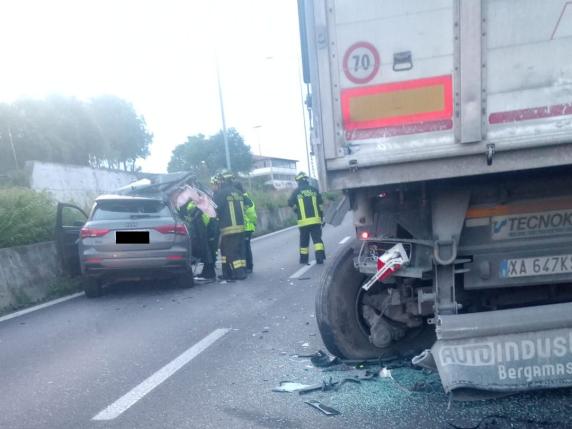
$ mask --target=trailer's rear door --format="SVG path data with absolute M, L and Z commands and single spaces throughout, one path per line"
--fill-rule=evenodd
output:
M 497 152 L 572 142 L 572 5 L 572 0 L 324 0 L 326 26 L 327 56 L 318 53 L 321 88 L 329 88 L 329 94 L 321 96 L 322 116 L 333 120 L 324 119 L 325 156 L 329 170 L 344 170 L 353 165 L 370 166 L 455 157 L 486 152 L 488 145 L 495 144 Z M 326 46 L 318 46 L 318 51 L 324 52 Z
M 534 146 L 548 143 L 561 133 L 572 134 L 572 1 L 562 0 L 487 0 L 484 15 L 486 19 L 486 59 L 484 66 L 487 71 L 484 84 L 487 96 L 487 115 L 485 123 L 489 140 L 516 144 L 525 140 L 524 144 Z
M 428 150 L 432 147 L 453 144 L 453 76 L 454 68 L 453 17 L 454 13 L 453 0 L 385 0 L 363 0 L 357 1 L 335 0 L 335 7 L 329 10 L 330 65 L 334 71 L 331 86 L 334 92 L 334 113 L 337 118 L 337 148 L 345 148 L 346 152 L 369 151 L 389 157 Z M 343 152 L 337 150 L 329 155 L 338 156 Z

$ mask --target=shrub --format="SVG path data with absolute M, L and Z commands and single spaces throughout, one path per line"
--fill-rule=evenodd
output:
M 249 194 L 255 202 L 257 208 L 265 208 L 270 210 L 274 209 L 288 206 L 288 199 L 290 195 L 291 191 L 259 190 L 253 189 Z
M 52 240 L 54 235 L 56 208 L 54 201 L 45 193 L 41 193 L 24 188 L 14 187 L 0 188 L 0 248 L 29 244 Z

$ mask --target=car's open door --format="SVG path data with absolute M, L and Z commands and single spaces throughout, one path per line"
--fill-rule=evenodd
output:
M 78 248 L 78 243 L 81 229 L 87 220 L 88 216 L 81 208 L 70 204 L 58 203 L 56 220 L 55 235 L 59 261 L 65 273 L 72 275 L 79 275 L 81 271 L 80 266 Z

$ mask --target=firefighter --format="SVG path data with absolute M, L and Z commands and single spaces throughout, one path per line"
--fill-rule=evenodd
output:
M 200 277 L 211 280 L 216 279 L 215 265 L 216 259 L 216 247 L 218 243 L 218 237 L 216 237 L 215 251 L 213 256 L 211 241 L 216 230 L 216 219 L 211 218 L 200 210 L 194 201 L 190 201 L 181 212 L 190 232 L 192 247 L 192 254 L 203 262 L 203 268 Z
M 244 199 L 244 220 L 245 226 L 244 241 L 245 247 L 246 269 L 247 273 L 253 273 L 253 259 L 251 245 L 252 236 L 255 230 L 256 230 L 257 216 L 255 204 L 248 194 L 244 190 L 242 183 L 236 182 L 235 187 L 241 192 Z
M 246 278 L 246 262 L 244 254 L 244 199 L 242 195 L 236 188 L 234 184 L 234 174 L 225 171 L 219 175 L 220 185 L 214 195 L 214 201 L 217 206 L 217 217 L 219 222 L 220 234 L 220 245 L 222 268 L 223 272 L 222 279 L 228 281 L 241 280 Z
M 300 173 L 296 176 L 296 180 L 298 187 L 293 192 L 288 201 L 289 206 L 293 208 L 297 216 L 300 235 L 300 246 L 299 251 L 301 264 L 307 264 L 309 257 L 309 244 L 311 236 L 314 245 L 315 255 L 317 264 L 323 264 L 325 257 L 325 248 L 322 239 L 323 200 L 318 190 L 309 184 L 309 177 L 304 173 Z

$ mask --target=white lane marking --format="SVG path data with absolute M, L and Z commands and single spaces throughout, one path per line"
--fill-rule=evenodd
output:
M 45 308 L 67 301 L 71 300 L 84 295 L 84 292 L 80 292 L 68 296 L 57 299 L 32 307 L 25 309 L 0 317 L 0 322 L 6 321 L 41 309 Z
M 351 239 L 351 236 L 348 236 L 344 238 L 338 243 L 341 245 L 345 244 L 345 243 Z
M 217 329 L 197 343 L 188 349 L 179 356 L 156 372 L 123 396 L 92 418 L 92 420 L 110 420 L 115 419 L 171 376 L 219 339 L 229 332 L 231 329 Z
M 301 268 L 289 277 L 291 279 L 296 279 L 300 277 L 310 269 L 316 264 L 316 261 L 314 260 L 307 265 Z
M 293 229 L 298 228 L 295 224 L 294 226 L 288 227 L 284 229 L 267 234 L 257 237 L 252 239 L 251 242 L 255 242 L 256 241 L 274 236 Z

